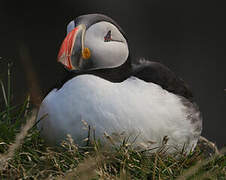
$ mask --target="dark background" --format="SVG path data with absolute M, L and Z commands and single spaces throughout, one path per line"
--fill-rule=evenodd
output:
M 57 72 L 56 57 L 61 43 L 65 35 L 67 23 L 79 15 L 91 13 L 103 13 L 110 16 L 118 22 L 127 34 L 130 44 L 131 54 L 136 58 L 142 57 L 147 58 L 151 58 L 160 57 L 159 61 L 165 64 L 190 85 L 195 95 L 198 104 L 203 114 L 204 122 L 203 135 L 209 139 L 215 142 L 221 147 L 226 144 L 225 138 L 226 118 L 226 89 L 225 52 L 225 6 L 216 1 L 186 1 L 152 0 L 144 1 L 138 0 L 134 1 L 130 0 L 113 1 L 103 0 L 96 1 L 92 0 L 48 1 L 43 2 L 39 1 L 1 1 L 0 6 L 0 56 L 10 58 L 14 63 L 12 70 L 13 97 L 15 101 L 21 101 L 28 92 L 28 86 L 25 68 L 23 58 L 31 61 L 33 69 L 29 66 L 37 79 L 32 81 L 33 84 L 39 84 L 41 91 L 43 92 L 50 88 L 55 81 Z M 1 73 L 3 77 L 5 76 L 4 69 L 5 65 L 1 61 Z

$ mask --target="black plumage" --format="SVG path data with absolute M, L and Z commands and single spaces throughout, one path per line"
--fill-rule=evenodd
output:
M 147 82 L 151 82 L 159 85 L 164 89 L 172 93 L 182 96 L 186 98 L 192 102 L 193 100 L 193 95 L 189 87 L 185 82 L 185 81 L 180 78 L 166 66 L 160 63 L 151 61 L 143 60 L 140 61 L 133 65 L 133 70 L 131 75 L 143 80 Z
M 123 81 L 132 76 L 136 77 L 145 81 L 145 82 L 149 82 L 154 83 L 160 85 L 164 89 L 170 92 L 180 96 L 184 97 L 193 103 L 193 95 L 188 85 L 180 78 L 166 66 L 158 62 L 143 60 L 131 64 L 131 60 L 130 55 L 125 63 L 119 67 L 114 68 L 102 69 L 95 70 L 83 72 L 69 71 L 64 68 L 60 65 L 61 71 L 59 77 L 61 77 L 51 89 L 55 88 L 60 89 L 64 83 L 76 76 L 84 74 L 92 74 L 107 80 L 115 83 L 119 83 Z

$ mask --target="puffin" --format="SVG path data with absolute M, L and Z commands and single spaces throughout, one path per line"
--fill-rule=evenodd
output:
M 56 84 L 55 88 L 48 93 L 41 103 L 37 117 L 37 125 L 41 135 L 47 143 L 56 145 L 61 143 L 69 134 L 78 146 L 85 146 L 87 138 L 91 133 L 87 131 L 87 127 L 92 130 L 94 137 L 102 142 L 106 142 L 104 136 L 112 136 L 127 137 L 128 142 L 137 147 L 155 149 L 162 146 L 164 138 L 169 152 L 173 152 L 183 149 L 184 152 L 190 152 L 194 150 L 202 130 L 202 117 L 198 107 L 194 100 L 193 94 L 187 84 L 166 66 L 160 63 L 144 59 L 132 60 L 129 48 L 127 36 L 121 27 L 111 18 L 102 14 L 89 14 L 79 16 L 70 22 L 67 26 L 67 34 L 61 45 L 58 55 L 57 60 L 64 70 L 66 75 Z

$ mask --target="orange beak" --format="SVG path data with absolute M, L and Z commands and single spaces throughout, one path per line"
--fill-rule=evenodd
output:
M 59 51 L 57 60 L 61 63 L 69 70 L 77 70 L 81 68 L 83 63 L 84 58 L 85 59 L 89 59 L 91 55 L 90 51 L 89 49 L 84 47 L 84 41 L 85 29 L 86 31 L 85 25 L 80 25 L 76 27 L 72 30 L 72 31 L 68 33 L 63 42 Z
M 76 33 L 78 30 L 77 26 L 76 28 L 75 28 L 69 33 L 68 34 L 64 40 L 61 46 L 60 50 L 58 54 L 58 61 L 62 63 L 64 65 L 70 70 L 74 69 L 73 68 L 71 59 L 72 51 L 73 48 L 76 35 Z

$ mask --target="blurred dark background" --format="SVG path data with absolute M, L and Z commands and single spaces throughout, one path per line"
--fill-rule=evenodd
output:
M 217 1 L 204 1 L 194 0 L 186 1 L 150 0 L 146 1 L 116 0 L 112 1 L 100 0 L 97 1 L 85 0 L 80 1 L 76 0 L 60 1 L 0 1 L 0 57 L 6 57 L 13 61 L 12 75 L 13 97 L 15 102 L 19 102 L 23 100 L 28 91 L 28 86 L 27 79 L 39 86 L 42 92 L 46 92 L 52 86 L 56 78 L 58 69 L 56 63 L 56 57 L 61 43 L 65 36 L 67 23 L 79 15 L 91 13 L 103 13 L 115 19 L 121 26 L 127 34 L 130 44 L 131 53 L 134 58 L 144 57 L 149 59 L 151 58 L 160 57 L 159 61 L 165 64 L 190 85 L 195 95 L 197 101 L 203 114 L 204 122 L 203 135 L 209 139 L 215 142 L 221 147 L 226 145 L 226 135 L 225 131 L 226 125 L 226 90 L 226 74 L 225 67 L 226 63 L 225 34 L 225 7 Z M 25 69 L 27 65 L 34 75 L 37 79 L 26 77 Z M 1 78 L 5 78 L 4 70 L 6 67 L 2 59 L 0 62 Z M 32 64 L 23 64 L 25 58 Z

